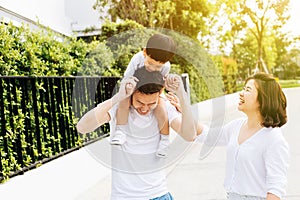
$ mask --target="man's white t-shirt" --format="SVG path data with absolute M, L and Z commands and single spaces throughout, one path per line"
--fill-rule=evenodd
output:
M 143 52 L 144 51 L 139 51 L 141 52 L 136 53 L 132 58 L 128 65 L 126 70 L 124 74 L 124 78 L 125 77 L 133 76 L 134 72 L 138 69 L 143 67 L 144 65 L 145 58 Z M 170 63 L 168 60 L 162 67 L 161 73 L 164 77 L 165 76 L 170 73 Z
M 141 200 L 150 199 L 161 196 L 168 193 L 166 182 L 165 171 L 164 173 L 165 164 L 164 160 L 155 155 L 160 139 L 160 134 L 157 120 L 153 113 L 153 111 L 144 116 L 139 114 L 132 106 L 129 113 L 126 142 L 122 145 L 112 145 L 112 185 L 111 200 Z M 170 124 L 174 118 L 180 117 L 180 113 L 177 112 L 176 108 L 166 101 L 166 106 L 169 122 Z M 116 116 L 117 104 L 109 112 L 111 118 L 110 125 L 110 131 L 113 135 L 116 125 Z

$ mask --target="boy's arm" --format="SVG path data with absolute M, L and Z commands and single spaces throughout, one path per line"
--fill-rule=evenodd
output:
M 86 113 L 79 121 L 76 126 L 76 127 L 78 131 L 79 132 L 83 134 L 88 133 L 93 131 L 97 128 L 105 123 L 109 122 L 111 118 L 110 117 L 109 113 L 108 113 L 111 108 L 122 100 L 126 98 L 132 94 L 133 93 L 126 93 L 125 85 L 130 84 L 135 85 L 136 81 L 139 81 L 134 77 L 127 77 L 129 78 L 125 78 L 121 81 L 120 88 L 120 89 L 116 95 L 115 95 L 111 98 L 99 104 L 94 108 Z
M 143 56 L 142 52 L 139 52 L 135 54 L 131 59 L 124 73 L 124 77 L 126 77 L 133 76 L 133 75 L 135 71 L 139 65 L 143 65 L 144 60 L 144 56 Z
M 165 135 L 169 135 L 169 126 L 168 115 L 166 109 L 166 105 L 163 98 L 162 100 L 161 96 L 158 101 L 157 107 L 154 110 L 154 114 L 158 122 L 158 126 L 161 134 Z
M 116 117 L 117 125 L 124 125 L 128 123 L 129 108 L 131 103 L 131 101 L 130 103 L 131 97 L 129 96 L 121 101 L 120 102 L 117 111 Z M 125 89 L 126 87 L 126 94 L 132 94 L 136 86 L 136 81 L 134 85 L 130 84 L 126 84 Z
M 163 66 L 161 72 L 161 74 L 165 77 L 170 73 L 171 65 L 169 61 L 167 61 Z
M 203 128 L 200 124 L 196 123 L 193 116 L 192 110 L 188 96 L 184 89 L 183 83 L 181 78 L 177 75 L 168 75 L 166 82 L 166 89 L 176 94 L 179 100 L 182 114 L 182 116 L 183 117 L 174 119 L 171 123 L 171 127 L 179 134 L 180 134 L 182 138 L 188 141 L 193 141 L 196 137 L 196 136 L 202 132 Z

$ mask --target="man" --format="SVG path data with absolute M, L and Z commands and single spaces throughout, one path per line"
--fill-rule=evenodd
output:
M 195 126 L 189 101 L 180 77 L 176 75 L 168 75 L 165 82 L 160 72 L 149 72 L 144 67 L 135 71 L 134 76 L 122 79 L 119 92 L 111 98 L 101 103 L 95 108 L 86 113 L 80 120 L 77 125 L 77 130 L 81 133 L 90 133 L 103 124 L 109 122 L 111 132 L 115 131 L 116 121 L 116 114 L 119 102 L 126 98 L 131 97 L 131 105 L 126 128 L 127 141 L 122 145 L 112 145 L 112 185 L 111 200 L 140 200 L 157 199 L 164 200 L 173 199 L 166 186 L 166 179 L 165 174 L 162 170 L 164 166 L 164 160 L 154 156 L 160 139 L 160 133 L 157 120 L 153 113 L 165 85 L 168 90 L 176 93 L 180 101 L 182 115 L 167 101 L 166 106 L 168 117 L 170 127 L 182 136 L 186 140 L 191 141 L 196 133 Z M 132 87 L 132 91 L 127 89 Z M 126 86 L 131 85 L 131 87 Z

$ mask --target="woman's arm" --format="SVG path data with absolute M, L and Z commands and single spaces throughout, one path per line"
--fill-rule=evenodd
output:
M 289 152 L 289 148 L 288 144 L 285 140 L 282 135 L 277 140 L 271 144 L 269 144 L 268 148 L 264 156 L 266 171 L 267 172 L 266 177 L 267 200 L 276 200 L 281 199 L 282 196 L 285 195 L 286 191 L 285 186 L 286 188 L 287 180 L 287 172 L 289 165 L 289 161 L 290 157 Z M 273 133 L 271 134 L 275 134 L 277 133 Z

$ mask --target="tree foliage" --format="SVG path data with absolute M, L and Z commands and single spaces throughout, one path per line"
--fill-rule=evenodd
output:
M 92 42 L 88 43 L 74 37 L 64 37 L 55 33 L 49 29 L 47 30 L 39 29 L 35 31 L 24 25 L 20 27 L 17 27 L 12 24 L 4 24 L 0 24 L 0 75 L 5 76 L 74 76 L 78 74 L 92 76 L 100 75 L 107 76 L 118 76 L 121 74 L 113 67 L 116 62 L 114 58 L 113 53 L 107 45 L 105 41 L 101 41 L 92 39 Z
M 27 26 L 15 27 L 14 25 L 1 23 L 0 26 L 0 75 L 11 75 L 44 76 L 64 76 L 75 75 L 80 67 L 82 62 L 88 52 L 88 45 L 84 42 L 75 38 L 66 38 L 56 34 L 50 30 L 42 30 L 32 31 Z
M 188 0 L 184 1 L 180 0 L 172 0 L 160 1 L 142 0 L 97 0 L 93 7 L 101 13 L 108 11 L 110 15 L 110 20 L 115 21 L 118 19 L 126 20 L 127 19 L 135 21 L 145 27 L 149 27 L 164 28 L 174 30 L 194 38 L 196 38 L 200 30 L 204 29 L 204 17 L 208 15 L 209 11 L 209 3 L 204 0 Z
M 148 38 L 156 31 L 151 29 L 147 29 L 140 24 L 134 21 L 130 20 L 126 20 L 119 23 L 106 21 L 106 23 L 102 25 L 101 29 L 101 33 L 99 37 L 99 40 L 104 43 L 110 52 L 112 52 L 112 56 L 114 61 L 107 69 L 115 72 L 114 76 L 123 76 L 129 62 L 134 54 L 142 50 L 146 45 Z
M 246 35 L 249 36 L 245 38 L 242 43 L 236 44 L 233 48 L 234 53 L 235 51 L 235 58 L 238 64 L 238 68 L 239 76 L 243 79 L 245 79 L 250 73 L 251 75 L 251 70 L 253 70 L 253 67 L 256 62 L 257 58 L 256 56 L 257 44 L 255 41 L 254 36 L 250 35 Z
M 258 59 L 257 62 L 257 66 L 261 71 L 264 64 L 264 44 L 263 46 L 264 40 L 267 36 L 268 31 L 275 30 L 281 27 L 286 21 L 289 17 L 287 14 L 289 0 L 281 0 L 277 1 L 271 0 L 263 1 L 259 1 L 254 4 L 252 2 L 246 0 L 240 5 L 242 9 L 243 7 L 242 13 L 246 15 L 247 18 L 245 20 L 249 25 L 249 30 L 254 36 L 257 42 L 258 47 L 257 54 Z M 268 72 L 268 69 L 264 68 L 264 71 Z
M 265 48 L 270 48 L 266 45 L 270 44 L 270 40 L 268 38 L 272 37 L 272 34 L 283 26 L 289 18 L 288 9 L 289 0 L 264 0 L 252 1 L 248 0 L 238 1 L 221 0 L 217 3 L 223 10 L 222 14 L 227 18 L 230 22 L 229 28 L 226 35 L 228 40 L 231 36 L 232 40 L 230 41 L 235 41 L 238 39 L 244 40 L 242 36 L 236 33 L 242 33 L 251 34 L 256 42 L 257 46 L 256 53 L 256 65 L 259 70 L 268 72 L 270 70 L 263 64 L 269 64 L 268 67 L 271 67 L 274 62 L 269 61 L 269 63 L 266 62 L 268 54 L 265 52 L 269 51 Z M 234 34 L 228 34 L 228 31 L 232 32 Z

